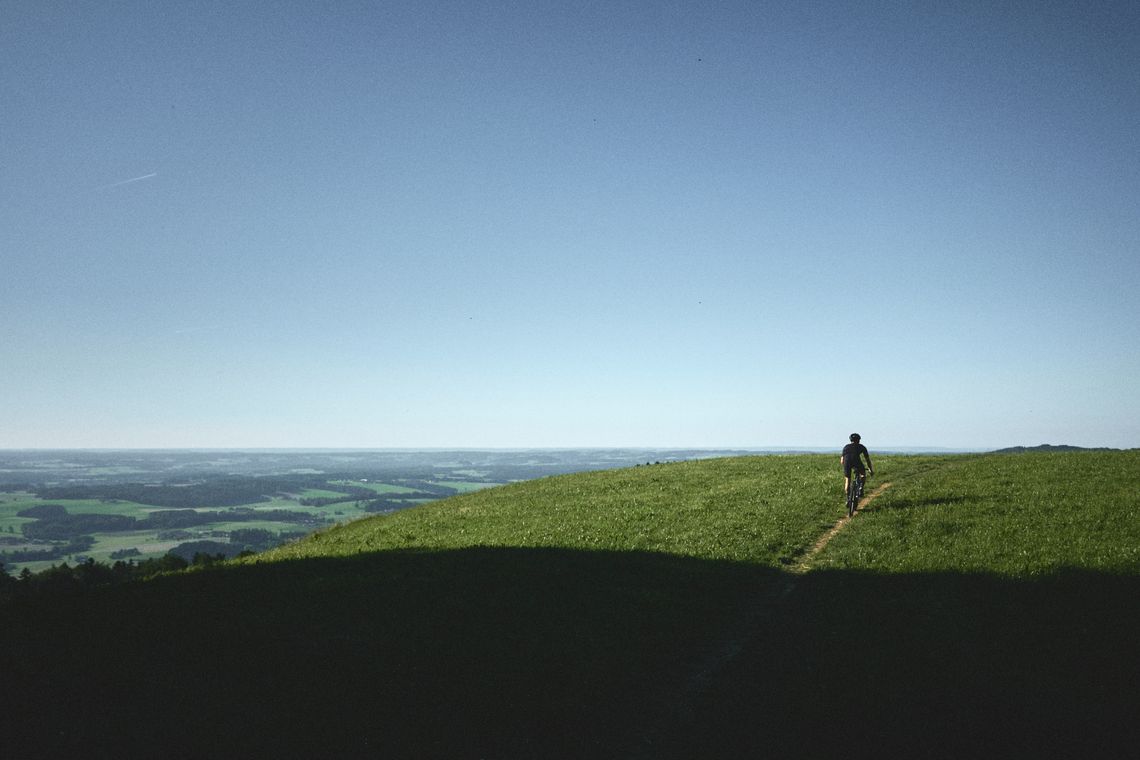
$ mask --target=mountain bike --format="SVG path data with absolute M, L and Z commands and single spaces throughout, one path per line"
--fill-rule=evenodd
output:
M 848 489 L 846 497 L 847 509 L 847 513 L 849 517 L 855 513 L 859 500 L 863 495 L 865 480 L 865 473 L 853 469 L 848 485 Z

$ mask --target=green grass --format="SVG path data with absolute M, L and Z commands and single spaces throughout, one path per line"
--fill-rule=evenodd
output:
M 361 521 L 319 533 L 310 540 L 261 555 L 260 562 L 316 556 L 335 556 L 394 549 L 450 549 L 485 546 L 660 552 L 704 559 L 744 561 L 771 566 L 785 564 L 841 516 L 834 456 L 776 456 L 760 458 L 733 458 L 554 477 L 470 493 L 371 520 Z M 885 460 L 880 466 L 886 478 L 895 468 L 903 472 L 919 463 L 897 458 Z
M 56 600 L 48 597 L 11 604 L 0 632 L 0 734 L 17 737 L 11 746 L 47 755 L 111 745 L 124 755 L 145 755 L 158 745 L 196 756 L 221 746 L 236 755 L 442 757 L 1127 756 L 1140 740 L 1134 684 L 1140 677 L 1136 489 L 1140 452 L 889 458 L 877 460 L 876 481 L 894 483 L 840 532 L 803 575 L 789 571 L 844 513 L 837 464 L 833 455 L 709 460 L 560 477 L 484 490 L 324 530 L 301 542 L 224 566 Z
M 860 519 L 858 530 L 846 531 L 833 541 L 818 566 L 831 568 L 895 573 L 938 571 L 984 572 L 1016 577 L 1029 577 L 1071 569 L 1140 574 L 1140 457 L 1134 452 L 1073 452 L 1060 454 L 977 456 L 948 459 L 943 466 L 904 480 L 882 495 Z

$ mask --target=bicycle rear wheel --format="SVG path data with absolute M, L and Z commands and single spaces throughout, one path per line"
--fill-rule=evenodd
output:
M 863 493 L 864 481 L 864 477 L 861 473 L 853 472 L 849 484 L 847 500 L 848 512 L 848 517 L 852 516 L 857 510 L 859 500 Z

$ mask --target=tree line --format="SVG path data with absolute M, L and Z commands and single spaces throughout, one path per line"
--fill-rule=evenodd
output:
M 174 555 L 168 554 L 160 558 L 148 559 L 140 562 L 119 560 L 110 565 L 90 559 L 72 566 L 65 562 L 38 573 L 32 573 L 26 568 L 14 577 L 8 573 L 3 561 L 0 561 L 0 603 L 36 596 L 63 596 L 77 594 L 93 588 L 149 578 L 162 573 L 179 571 L 191 566 L 207 566 L 220 561 L 222 557 L 206 554 L 196 555 L 190 560 Z

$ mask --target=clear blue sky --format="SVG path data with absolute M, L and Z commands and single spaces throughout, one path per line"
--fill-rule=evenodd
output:
M 858 429 L 870 446 L 992 447 L 1043 442 L 1140 447 L 1140 6 L 1133 2 L 785 2 L 340 2 L 334 3 L 64 2 L 8 0 L 0 15 L 0 447 L 230 447 L 831 446 Z

